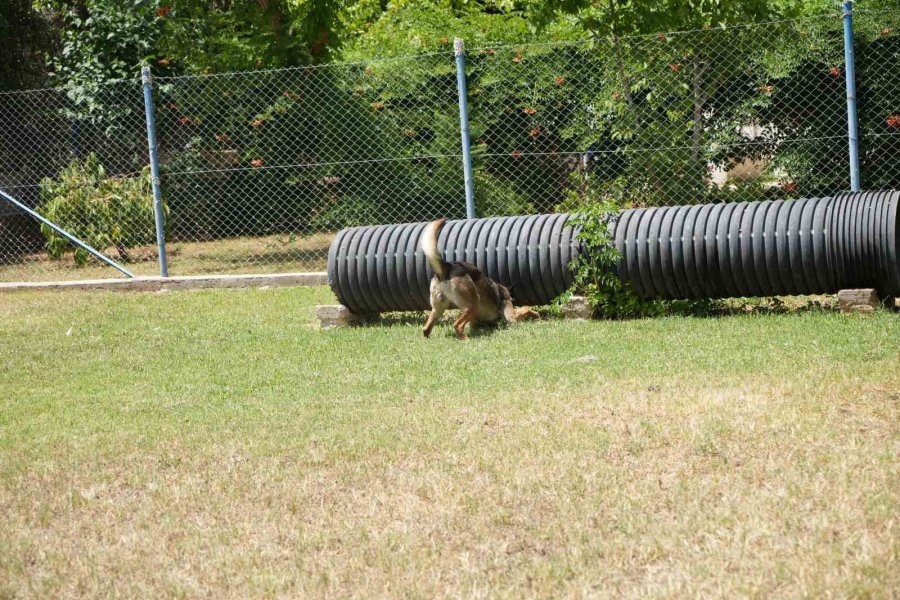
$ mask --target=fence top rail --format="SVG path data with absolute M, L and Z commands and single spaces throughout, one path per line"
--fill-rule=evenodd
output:
M 65 94 L 71 91 L 72 87 L 60 86 L 49 86 L 47 87 L 33 88 L 18 90 L 0 90 L 0 97 L 7 96 L 16 96 L 32 94 L 50 93 L 53 92 L 61 94 Z M 133 84 L 139 86 L 141 85 L 141 78 L 139 74 L 133 78 L 111 79 L 101 83 L 93 82 L 90 84 L 102 87 L 113 86 L 123 84 Z

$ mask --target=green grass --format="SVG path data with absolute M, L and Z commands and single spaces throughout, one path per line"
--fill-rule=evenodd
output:
M 867 318 L 826 312 L 601 322 L 540 321 L 456 341 L 446 321 L 425 341 L 419 316 L 390 319 L 378 326 L 322 331 L 314 326 L 314 304 L 334 302 L 327 289 L 302 288 L 118 295 L 109 293 L 26 293 L 0 296 L 0 598 L 68 596 L 142 597 L 727 596 L 892 596 L 900 586 L 900 456 L 900 318 L 883 310 Z

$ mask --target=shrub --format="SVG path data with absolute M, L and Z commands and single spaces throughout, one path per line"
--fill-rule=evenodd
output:
M 595 317 L 616 319 L 655 316 L 667 314 L 708 314 L 716 308 L 717 302 L 705 299 L 695 300 L 649 300 L 638 297 L 627 285 L 622 283 L 614 271 L 620 255 L 611 236 L 612 227 L 620 212 L 619 206 L 610 201 L 596 201 L 582 206 L 574 212 L 574 225 L 580 228 L 578 238 L 582 244 L 582 251 L 570 265 L 575 275 L 573 286 L 565 295 L 580 294 L 586 296 Z
M 76 237 L 101 251 L 113 245 L 122 261 L 130 260 L 128 250 L 137 246 L 150 245 L 155 241 L 155 226 L 151 185 L 146 173 L 136 178 L 109 178 L 96 156 L 92 153 L 83 161 L 76 160 L 61 171 L 57 180 L 46 178 L 41 182 L 41 212 L 45 217 Z M 40 228 L 47 241 L 48 255 L 55 260 L 61 258 L 71 243 L 45 224 Z M 87 262 L 90 253 L 76 247 L 74 257 L 79 267 Z

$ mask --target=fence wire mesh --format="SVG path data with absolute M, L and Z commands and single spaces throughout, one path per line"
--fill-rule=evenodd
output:
M 842 22 L 835 16 L 634 37 L 470 49 L 465 59 L 477 213 L 481 216 L 574 210 L 584 203 L 606 201 L 624 207 L 820 196 L 849 189 L 847 106 Z M 340 227 L 466 216 L 456 71 L 452 52 L 280 70 L 159 78 L 153 82 L 170 270 L 174 274 L 294 271 L 323 268 L 330 239 Z M 142 88 L 137 80 L 82 90 L 43 90 L 0 95 L 0 188 L 21 198 L 143 274 L 156 271 Z M 855 13 L 857 90 L 863 189 L 900 187 L 900 11 Z M 15 217 L 0 207 L 0 279 L 68 278 L 94 275 L 40 233 L 29 218 Z M 76 176 L 69 164 L 82 161 Z
M 426 219 L 445 212 L 458 217 L 464 209 L 459 200 L 463 184 L 461 166 L 455 69 L 452 54 L 438 54 L 363 64 L 342 64 L 264 72 L 158 79 L 158 117 L 164 193 L 169 209 L 169 236 L 173 243 L 172 269 L 190 265 L 200 270 L 220 270 L 224 261 L 237 269 L 284 269 L 287 262 L 297 269 L 323 268 L 331 234 L 343 226 Z M 203 245 L 203 259 L 193 255 L 198 244 Z
M 116 259 L 145 263 L 144 259 L 155 255 L 152 208 L 148 179 L 142 176 L 148 165 L 144 104 L 140 81 L 113 82 L 91 88 L 48 89 L 0 93 L 0 189 Z M 113 275 L 114 271 L 84 251 L 80 250 L 4 200 L 0 198 L 0 281 L 47 279 L 78 279 Z M 148 261 L 146 272 L 153 272 Z

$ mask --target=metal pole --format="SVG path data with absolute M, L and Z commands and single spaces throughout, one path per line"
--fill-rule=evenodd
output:
M 858 127 L 854 51 L 854 41 L 852 21 L 852 1 L 848 0 L 842 3 L 843 15 L 844 47 L 845 53 L 845 67 L 847 102 L 849 151 L 851 191 L 859 191 L 861 187 L 860 180 Z
M 151 175 L 151 180 L 158 251 L 160 275 L 164 277 L 169 277 L 165 242 L 165 232 L 164 215 L 160 185 L 158 151 L 156 132 L 154 106 L 152 92 L 152 77 L 149 67 L 143 67 L 141 71 L 145 108 Z
M 100 252 L 79 239 L 70 234 L 57 225 L 42 216 L 30 208 L 6 193 L 0 190 L 0 195 L 21 210 L 22 210 L 48 226 L 72 243 L 85 250 L 100 260 L 118 270 L 129 278 L 134 278 L 133 274 L 117 263 Z
M 461 143 L 462 147 L 467 219 L 476 218 L 474 195 L 474 186 L 467 104 L 467 90 L 465 72 L 465 54 L 464 41 L 457 37 L 454 41 L 454 48 L 456 64 L 461 133 Z

